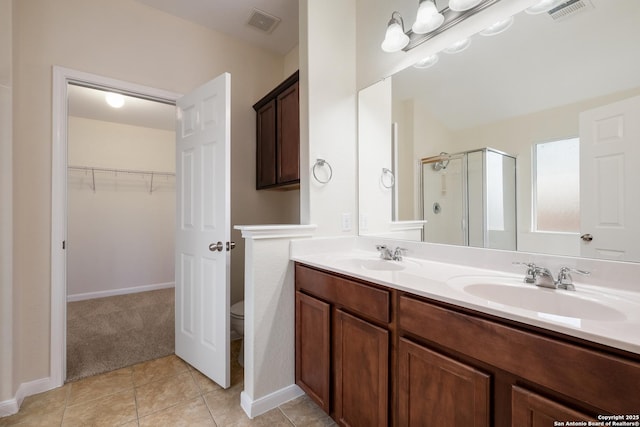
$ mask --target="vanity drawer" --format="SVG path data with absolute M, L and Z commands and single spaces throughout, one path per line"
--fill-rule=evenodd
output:
M 296 289 L 317 297 L 345 309 L 356 312 L 370 319 L 385 323 L 390 323 L 390 291 L 373 286 L 330 274 L 296 263 L 295 273 L 296 277 Z
M 479 316 L 471 315 L 449 309 L 402 294 L 399 299 L 398 322 L 401 334 L 408 333 L 446 348 L 516 375 L 523 379 L 583 402 L 593 407 L 614 413 L 635 413 L 640 406 L 640 363 L 603 351 L 598 351 L 569 342 L 505 325 Z

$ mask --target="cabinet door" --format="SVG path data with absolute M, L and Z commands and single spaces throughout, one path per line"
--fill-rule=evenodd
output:
M 512 392 L 512 421 L 511 425 L 514 427 L 543 427 L 554 426 L 555 421 L 561 422 L 574 421 L 595 421 L 595 419 L 583 413 L 574 410 L 537 394 L 513 385 Z
M 339 310 L 335 310 L 334 355 L 336 382 L 335 387 L 335 411 L 336 419 L 341 426 L 364 426 L 371 427 L 388 425 L 388 406 L 389 344 L 388 331 Z
M 300 292 L 296 292 L 296 324 L 295 329 L 296 339 L 295 343 L 296 347 L 296 382 L 325 412 L 329 413 L 330 407 L 330 305 Z
M 400 426 L 442 426 L 477 427 L 490 425 L 490 377 L 474 368 L 404 339 L 400 339 L 399 348 L 399 380 L 398 413 Z
M 298 82 L 297 81 L 277 97 L 278 124 L 277 129 L 277 183 L 286 183 L 299 181 L 299 139 L 300 135 L 299 124 L 299 100 Z
M 257 120 L 256 124 L 257 128 L 257 144 L 256 163 L 257 161 L 256 185 L 258 189 L 276 184 L 276 167 L 275 163 L 276 155 L 276 101 L 272 100 L 257 110 Z

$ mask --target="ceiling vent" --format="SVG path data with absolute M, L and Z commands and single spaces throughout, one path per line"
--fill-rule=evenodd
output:
M 548 11 L 549 16 L 555 21 L 560 21 L 565 20 L 578 14 L 594 8 L 594 7 L 590 0 L 570 0 Z
M 263 11 L 254 8 L 250 17 L 247 24 L 263 32 L 267 33 L 271 33 L 277 26 L 280 23 L 281 19 L 275 16 L 269 14 Z

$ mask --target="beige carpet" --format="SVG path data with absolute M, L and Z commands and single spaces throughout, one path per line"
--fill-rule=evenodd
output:
M 67 382 L 172 354 L 174 350 L 174 288 L 67 303 Z

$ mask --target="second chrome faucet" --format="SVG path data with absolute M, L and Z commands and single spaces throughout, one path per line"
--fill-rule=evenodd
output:
M 576 273 L 589 276 L 590 272 L 566 267 L 562 267 L 559 272 L 557 280 L 554 278 L 551 272 L 548 268 L 536 266 L 534 263 L 529 263 L 515 262 L 512 264 L 521 264 L 526 266 L 527 268 L 526 274 L 524 280 L 525 283 L 535 284 L 536 286 L 554 289 L 575 290 L 570 272 Z

